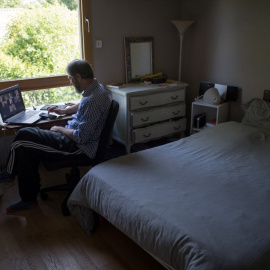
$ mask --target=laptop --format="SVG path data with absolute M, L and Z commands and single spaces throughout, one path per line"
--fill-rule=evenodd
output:
M 41 119 L 39 115 L 41 111 L 37 110 L 26 110 L 22 97 L 19 85 L 15 85 L 13 86 L 8 88 L 0 91 L 0 112 L 2 120 L 3 123 L 18 124 L 33 124 Z

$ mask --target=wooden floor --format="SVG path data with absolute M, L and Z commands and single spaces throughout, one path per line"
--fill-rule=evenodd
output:
M 62 216 L 60 207 L 62 199 L 64 198 L 65 192 L 54 192 L 49 194 L 49 198 L 45 201 L 39 200 L 39 207 L 31 210 L 26 210 L 11 214 L 6 214 L 5 210 L 7 206 L 19 200 L 17 188 L 17 183 L 10 187 L 5 187 L 5 193 L 0 202 L 0 270 L 6 270 L 19 269 L 23 270 L 28 269 L 36 269 L 40 270 L 47 269 L 68 269 L 72 270 L 81 269 L 90 270 L 94 269 L 107 270 L 142 270 L 146 269 L 157 270 L 165 270 L 161 265 L 129 239 L 107 222 L 104 222 L 97 230 L 93 236 L 87 236 L 75 219 L 71 216 L 67 217 Z

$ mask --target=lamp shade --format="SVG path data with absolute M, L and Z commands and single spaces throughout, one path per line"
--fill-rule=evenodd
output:
M 172 21 L 171 21 L 176 27 L 177 28 L 180 35 L 184 35 L 185 32 L 192 23 L 193 25 L 194 21 L 192 20 L 174 20 Z

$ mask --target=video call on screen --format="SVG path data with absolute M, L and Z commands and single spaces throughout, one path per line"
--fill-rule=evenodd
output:
M 8 92 L 1 96 L 0 95 L 0 99 L 1 113 L 3 118 L 5 118 L 10 115 L 13 115 L 16 111 L 24 109 L 24 106 L 23 101 L 19 92 L 19 90 L 15 89 Z

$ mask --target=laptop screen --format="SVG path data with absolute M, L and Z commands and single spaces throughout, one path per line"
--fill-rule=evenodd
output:
M 25 110 L 25 108 L 20 89 L 19 85 L 16 85 L 0 91 L 0 111 L 2 119 L 3 123 L 4 122 L 11 117 Z

